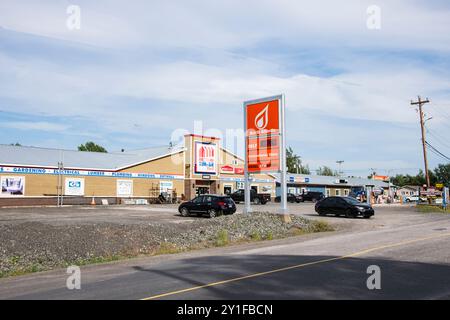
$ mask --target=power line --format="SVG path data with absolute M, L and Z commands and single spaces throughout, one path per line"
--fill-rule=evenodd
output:
M 427 129 L 427 133 L 428 133 L 432 136 L 439 141 L 439 143 L 446 147 L 450 149 L 450 144 L 449 146 L 446 141 L 445 143 L 443 139 L 442 136 L 438 135 L 432 131 L 428 128 Z
M 441 109 L 436 108 L 436 105 L 432 105 L 434 112 L 436 112 L 441 116 L 446 119 L 450 121 L 450 114 L 449 114 Z
M 444 158 L 450 161 L 450 157 L 449 157 L 445 155 L 433 146 L 427 141 L 425 141 L 426 145 L 434 151 L 440 155 Z
M 439 161 L 443 161 L 448 162 L 449 160 L 438 153 L 432 149 L 428 150 L 439 159 L 441 160 Z

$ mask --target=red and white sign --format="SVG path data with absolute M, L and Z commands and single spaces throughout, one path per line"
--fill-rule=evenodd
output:
M 217 148 L 216 144 L 200 142 L 195 142 L 195 173 L 200 174 L 211 174 L 215 175 L 217 172 Z
M 232 173 L 230 174 L 234 173 L 234 167 L 232 166 L 224 165 L 226 166 L 222 166 L 221 169 L 221 173 Z
M 231 174 L 242 175 L 244 174 L 244 168 L 238 168 L 233 166 L 227 165 L 225 165 L 220 168 L 221 173 L 227 174 Z
M 249 173 L 270 172 L 279 172 L 281 169 L 281 156 L 280 152 L 281 148 L 281 114 L 281 97 L 274 98 L 276 99 L 245 103 L 246 143 L 247 148 L 246 157 L 247 169 Z

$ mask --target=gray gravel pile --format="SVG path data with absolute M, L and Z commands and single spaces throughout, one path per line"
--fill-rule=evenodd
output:
M 317 223 L 298 217 L 292 216 L 292 223 L 283 223 L 279 216 L 271 214 L 256 213 L 249 216 L 245 215 L 224 216 L 212 219 L 197 219 L 190 223 L 175 225 L 143 224 L 139 225 L 107 224 L 87 224 L 56 226 L 37 222 L 29 222 L 18 224 L 6 224 L 0 225 L 0 276 L 43 270 L 74 264 L 79 265 L 83 264 L 110 260 L 121 257 L 130 257 L 142 254 L 153 254 L 168 253 L 167 248 L 175 252 L 200 247 L 205 247 L 252 239 L 254 240 L 280 238 L 305 232 L 325 231 L 317 229 Z M 217 242 L 222 239 L 222 243 Z

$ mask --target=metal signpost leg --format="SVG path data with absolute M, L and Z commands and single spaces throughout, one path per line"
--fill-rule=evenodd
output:
M 244 189 L 245 187 L 244 194 L 245 207 L 244 212 L 246 214 L 248 214 L 252 212 L 251 205 L 250 185 L 250 176 L 248 172 L 246 170 L 245 173 L 244 178 L 245 180 Z
M 280 181 L 281 185 L 281 213 L 286 216 L 288 211 L 287 206 L 287 196 L 286 165 L 286 146 L 285 131 L 285 127 L 284 94 L 283 94 L 280 100 L 281 106 L 280 110 L 281 116 L 281 144 L 280 157 L 281 155 L 281 177 Z

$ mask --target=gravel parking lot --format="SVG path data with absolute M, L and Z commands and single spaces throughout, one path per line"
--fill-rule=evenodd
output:
M 142 255 L 172 253 L 191 249 L 215 246 L 220 246 L 243 241 L 259 240 L 281 238 L 298 234 L 329 230 L 328 225 L 315 222 L 299 215 L 301 211 L 312 216 L 312 206 L 302 204 L 292 208 L 298 214 L 292 216 L 292 223 L 284 224 L 278 215 L 269 214 L 277 211 L 278 205 L 271 204 L 253 207 L 264 214 L 242 215 L 242 205 L 234 216 L 224 216 L 213 219 L 198 217 L 181 217 L 178 213 L 176 205 L 124 206 L 95 206 L 12 208 L 0 208 L 0 276 L 18 274 L 34 271 L 45 270 L 70 264 L 80 265 Z
M 197 221 L 210 220 L 206 218 L 193 217 L 183 218 L 177 212 L 178 205 L 148 205 L 146 206 L 77 206 L 60 208 L 54 207 L 5 208 L 0 208 L 0 225 L 5 224 L 10 225 L 28 222 L 38 222 L 55 226 L 101 224 L 144 225 L 186 225 Z M 326 217 L 320 217 L 314 212 L 314 203 L 307 202 L 303 203 L 288 204 L 289 212 L 291 214 L 309 219 L 322 220 L 333 224 L 338 230 L 347 229 L 376 228 L 380 226 L 384 226 L 404 224 L 421 217 L 416 212 L 413 205 L 393 206 L 383 206 L 375 207 L 376 213 L 375 217 L 369 220 L 338 218 L 330 216 Z M 253 210 L 259 212 L 278 213 L 280 204 L 271 202 L 265 205 L 252 205 Z M 243 214 L 243 204 L 237 204 L 237 214 Z

